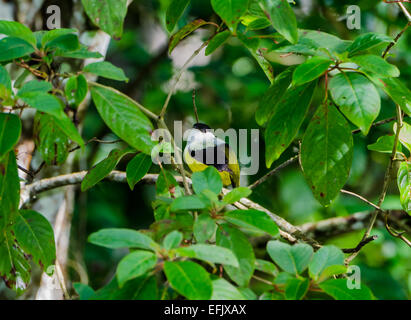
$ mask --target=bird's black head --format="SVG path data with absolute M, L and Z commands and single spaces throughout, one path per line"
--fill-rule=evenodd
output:
M 206 131 L 211 129 L 208 125 L 201 123 L 195 123 L 193 126 L 193 128 L 201 131 L 202 132 L 206 132 Z

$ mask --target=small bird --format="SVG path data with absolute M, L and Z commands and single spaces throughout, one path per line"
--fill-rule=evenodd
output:
M 195 94 L 193 91 L 193 101 L 194 109 L 197 121 L 193 126 L 189 133 L 187 140 L 187 144 L 183 153 L 184 159 L 192 172 L 204 171 L 208 166 L 214 166 L 218 171 L 222 179 L 223 185 L 226 186 L 232 185 L 234 188 L 239 186 L 240 174 L 240 170 L 236 154 L 230 147 L 230 146 L 221 139 L 217 137 L 211 132 L 211 128 L 207 125 L 203 123 L 199 123 L 198 119 L 197 110 L 195 104 Z

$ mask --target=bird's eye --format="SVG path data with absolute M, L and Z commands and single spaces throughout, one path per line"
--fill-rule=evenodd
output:
M 193 149 L 190 154 L 192 158 L 193 157 L 195 156 L 195 152 Z

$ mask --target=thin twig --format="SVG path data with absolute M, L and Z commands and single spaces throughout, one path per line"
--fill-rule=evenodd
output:
M 383 211 L 381 208 L 368 200 L 360 195 L 357 194 L 353 192 L 347 190 L 341 189 L 340 192 L 354 196 L 366 203 L 375 208 L 376 210 Z
M 197 90 L 193 89 L 192 96 L 193 105 L 196 121 L 198 123 L 199 123 L 199 119 L 196 103 L 196 91 Z
M 411 24 L 411 21 L 409 21 L 406 25 L 397 35 L 394 39 L 394 41 L 389 43 L 389 44 L 384 51 L 382 55 L 382 58 L 386 58 L 385 57 L 391 49 L 398 41 L 399 39 L 404 33 Z
M 367 244 L 377 239 L 378 237 L 377 235 L 373 235 L 373 236 L 368 237 L 363 240 L 359 242 L 355 248 L 346 249 L 342 249 L 343 252 L 346 253 L 355 253 L 359 252 L 362 248 L 363 247 Z
M 389 216 L 389 212 L 388 210 L 385 214 L 384 219 L 384 224 L 386 228 L 386 229 L 390 234 L 392 236 L 400 239 L 404 242 L 410 247 L 411 247 L 411 241 L 406 238 L 403 234 L 404 234 L 404 231 L 400 232 L 395 231 L 389 226 L 388 221 Z

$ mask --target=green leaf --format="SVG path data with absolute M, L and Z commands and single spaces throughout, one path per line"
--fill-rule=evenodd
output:
M 371 290 L 366 286 L 362 283 L 360 289 L 349 289 L 347 285 L 347 279 L 331 279 L 326 281 L 319 284 L 319 287 L 332 297 L 337 300 L 372 300 L 373 296 Z
M 278 270 L 274 264 L 268 261 L 260 259 L 256 259 L 255 264 L 255 269 L 268 274 L 275 276 L 277 276 L 278 272 Z
M 169 197 L 172 195 L 178 197 L 184 194 L 184 192 L 180 192 L 181 190 L 178 183 L 171 172 L 167 170 L 161 170 L 160 174 L 159 172 L 158 178 L 156 184 L 156 190 L 157 196 L 162 195 Z
M 38 264 L 46 273 L 50 274 L 50 270 L 49 267 L 53 265 L 56 258 L 56 252 L 54 234 L 53 228 L 49 222 L 44 216 L 37 212 L 32 210 L 20 210 L 20 214 L 17 215 L 15 224 L 13 226 L 15 236 L 20 246 L 25 252 L 33 257 L 34 262 Z
M 111 228 L 103 229 L 91 234 L 88 239 L 89 242 L 99 246 L 101 246 L 113 249 L 122 248 L 137 248 L 151 250 L 157 247 L 157 244 L 148 236 L 137 231 L 131 229 Z
M 257 122 L 260 126 L 264 126 L 265 124 L 270 118 L 275 110 L 277 105 L 289 86 L 290 85 L 294 68 L 293 67 L 289 67 L 275 78 L 274 82 L 266 91 L 262 97 L 260 101 L 259 106 L 255 114 L 255 118 Z
M 327 268 L 336 265 L 344 265 L 344 254 L 340 249 L 333 245 L 327 245 L 320 248 L 314 255 L 309 265 L 309 270 L 310 276 L 317 280 L 323 273 Z
M 191 196 L 182 196 L 175 199 L 171 205 L 171 211 L 190 210 L 203 209 L 207 207 L 206 203 L 200 198 L 199 197 L 194 195 L 189 195 Z
M 311 246 L 302 243 L 291 246 L 291 245 L 275 240 L 272 240 L 267 243 L 267 251 L 272 260 L 282 269 L 287 272 L 293 274 L 301 274 L 307 267 L 311 259 L 313 254 L 313 250 Z
M 247 237 L 240 231 L 225 224 L 223 224 L 217 229 L 216 244 L 231 250 L 235 255 L 239 263 L 239 267 L 225 265 L 224 269 L 230 278 L 240 286 L 247 286 L 250 279 L 254 271 L 255 259 L 253 249 Z
M 269 292 L 264 292 L 259 298 L 259 300 L 284 300 L 284 295 L 276 291 L 267 291 Z
M 117 40 L 121 38 L 123 31 L 123 24 L 127 11 L 127 0 L 82 0 L 83 6 L 87 14 L 92 21 L 96 25 L 101 29 Z
M 347 181 L 353 158 L 353 140 L 350 128 L 346 120 L 333 105 L 322 104 L 312 118 L 304 135 L 301 147 L 301 163 L 304 175 L 316 199 L 324 206 L 328 206 L 335 197 L 339 194 L 340 190 Z
M 17 244 L 15 239 L 11 232 L 2 231 L 0 234 L 0 276 L 4 279 L 7 286 L 17 292 L 17 294 L 21 294 L 27 287 L 30 281 L 30 264 L 28 260 L 28 257 Z
M 92 73 L 99 76 L 106 78 L 120 81 L 124 81 L 128 82 L 129 79 L 125 76 L 124 72 L 122 69 L 115 66 L 109 62 L 105 61 L 100 61 L 102 62 L 97 62 L 86 65 L 83 71 L 86 72 Z
M 22 127 L 21 122 L 19 117 L 13 114 L 9 113 L 0 113 L 0 160 L 6 154 L 13 149 L 13 148 L 17 143 L 19 141 Z
M 167 250 L 173 249 L 178 247 L 181 243 L 183 239 L 183 234 L 180 232 L 176 230 L 175 230 L 171 232 L 164 238 L 163 243 L 163 247 Z
M 50 30 L 44 33 L 41 38 L 41 46 L 44 48 L 48 47 L 50 42 L 51 42 L 63 36 L 77 33 L 77 29 L 62 28 L 58 28 L 60 29 L 56 29 Z
M 256 15 L 246 15 L 241 18 L 241 23 L 246 26 L 248 30 L 257 30 L 264 29 L 270 26 L 271 26 L 271 21 L 266 18 L 268 17 L 264 17 Z
M 367 134 L 373 122 L 377 117 L 380 111 L 380 97 L 374 85 L 365 77 L 359 73 L 349 72 L 342 72 L 333 77 L 332 78 L 329 83 L 329 87 L 333 100 L 337 104 L 344 115 L 357 126 L 358 126 L 365 135 Z
M 301 64 L 294 70 L 293 77 L 293 85 L 300 85 L 311 81 L 316 79 L 322 75 L 328 68 L 333 61 L 328 58 L 318 56 L 308 59 L 308 60 Z
M 403 208 L 410 216 L 411 214 L 411 162 L 406 161 L 402 161 L 400 165 L 397 175 L 397 182 L 400 193 L 400 201 Z
M 152 161 L 151 157 L 145 154 L 141 153 L 140 153 L 134 157 L 128 164 L 126 168 L 126 171 L 127 181 L 129 185 L 131 190 L 133 190 L 136 183 L 140 181 L 147 173 L 152 165 Z
M 226 30 L 216 34 L 210 41 L 206 48 L 205 53 L 206 56 L 210 55 L 212 53 L 218 48 L 222 45 L 230 38 L 231 34 L 232 33 L 228 30 Z
M 399 140 L 402 144 L 404 146 L 411 152 L 411 125 L 405 122 L 403 122 L 403 125 L 400 130 L 399 135 Z M 395 134 L 397 130 L 397 123 L 394 123 L 393 129 L 394 131 Z
M 176 253 L 181 256 L 193 258 L 206 261 L 208 262 L 239 267 L 239 263 L 236 257 L 231 250 L 226 248 L 214 245 L 204 244 L 197 244 L 189 246 L 176 249 Z
M 382 34 L 372 33 L 367 33 L 357 37 L 353 42 L 347 49 L 348 53 L 349 51 L 349 56 L 353 56 L 354 55 L 376 47 L 382 44 L 385 44 L 393 41 L 391 37 Z
M 85 79 L 84 75 L 80 74 L 81 75 L 70 77 L 66 83 L 65 88 L 65 94 L 68 102 L 70 106 L 74 107 L 78 107 L 83 100 L 84 100 L 86 96 L 88 91 L 88 87 L 86 77 Z
M 228 204 L 232 204 L 242 199 L 247 197 L 252 193 L 251 189 L 250 189 L 246 187 L 237 187 L 232 190 L 223 197 L 223 202 L 227 203 Z
M 238 291 L 244 296 L 245 300 L 257 300 L 257 296 L 255 292 L 249 288 L 238 288 Z
M 24 96 L 24 94 L 29 93 L 47 93 L 47 92 L 52 90 L 53 86 L 50 82 L 36 80 L 32 80 L 27 82 L 20 88 L 18 92 L 18 96 Z
M 167 29 L 170 33 L 173 30 L 178 21 L 190 2 L 190 0 L 172 0 L 167 9 L 166 14 L 166 23 Z
M 221 192 L 223 185 L 222 181 L 217 169 L 215 167 L 209 166 L 205 170 L 198 172 L 194 172 L 192 176 L 192 180 L 193 188 L 196 194 L 201 194 L 203 190 L 209 190 L 213 192 L 218 195 Z
M 11 37 L 7 37 L 0 40 L 0 62 L 9 61 L 29 55 L 35 51 L 33 47 L 25 41 L 18 38 Z
M 224 219 L 229 222 L 241 227 L 255 231 L 260 232 L 265 232 L 272 236 L 277 236 L 279 232 L 278 228 L 275 222 L 264 212 L 252 209 L 247 210 L 239 210 L 229 211 L 224 214 Z
M 157 258 L 155 254 L 151 252 L 147 251 L 134 251 L 126 256 L 119 262 L 116 273 L 118 281 L 120 288 L 128 281 L 143 275 L 150 270 L 155 266 L 157 262 Z
M 63 117 L 64 112 L 61 104 L 59 99 L 54 96 L 53 95 L 37 91 L 32 91 L 28 92 L 23 92 L 21 95 L 19 91 L 18 97 L 22 99 L 26 104 L 42 112 L 44 112 L 59 118 L 59 117 Z
M 212 283 L 209 275 L 205 269 L 196 263 L 189 261 L 170 262 L 166 261 L 164 264 L 164 272 L 170 284 L 178 293 L 191 300 L 207 300 L 211 298 L 212 292 Z
M 90 88 L 93 100 L 100 115 L 109 128 L 119 137 L 133 147 L 149 155 L 151 154 L 151 151 L 155 144 L 151 139 L 151 132 L 153 128 L 152 124 L 149 120 L 138 108 L 134 101 L 116 90 L 111 88 L 99 86 L 94 86 Z
M 12 89 L 12 85 L 10 76 L 7 70 L 1 64 L 0 67 L 0 84 L 4 85 L 5 89 L 6 88 L 10 93 Z
M 351 61 L 355 63 L 366 71 L 369 71 L 381 76 L 386 77 L 397 77 L 401 74 L 397 67 L 389 63 L 385 60 L 379 56 L 370 54 L 366 55 L 362 55 L 351 57 Z
M 78 50 L 80 47 L 80 43 L 77 35 L 75 34 L 65 34 L 50 41 L 45 45 L 46 49 L 57 49 L 59 50 L 59 54 L 62 52 L 70 52 Z
M 17 214 L 20 197 L 20 183 L 17 168 L 16 157 L 12 149 L 8 154 L 4 155 L 0 160 L 0 230 L 0 241 L 1 239 L 1 234 L 4 229 L 11 224 L 15 215 Z
M 215 280 L 212 281 L 213 292 L 212 295 L 211 300 L 244 300 L 245 298 L 241 292 L 234 286 L 226 280 L 222 278 Z
M 197 19 L 186 25 L 174 34 L 170 39 L 168 51 L 170 55 L 171 53 L 178 44 L 186 37 L 193 32 L 199 28 L 204 25 L 209 24 L 209 22 L 207 22 L 201 19 Z
M 263 6 L 268 13 L 273 26 L 276 31 L 282 35 L 287 40 L 292 43 L 297 43 L 298 39 L 298 34 L 297 23 L 296 18 L 292 9 L 288 2 L 283 0 L 261 0 Z
M 83 192 L 89 189 L 105 178 L 109 174 L 113 171 L 116 166 L 123 156 L 129 153 L 134 151 L 128 148 L 122 150 L 118 149 L 114 149 L 109 153 L 108 157 L 101 161 L 88 171 L 81 184 L 81 189 Z
M 77 282 L 72 284 L 75 290 L 79 296 L 79 300 L 87 300 L 94 295 L 95 295 L 95 291 L 89 286 L 85 284 Z
M 197 219 L 194 223 L 193 230 L 194 236 L 198 243 L 203 243 L 212 238 L 215 233 L 217 226 L 213 219 L 211 217 L 208 213 L 203 213 L 199 215 Z
M 0 34 L 4 34 L 5 35 L 23 40 L 34 48 L 36 47 L 37 42 L 35 37 L 32 31 L 27 27 L 19 22 L 11 21 L 0 20 Z
M 295 279 L 293 278 L 288 281 L 285 288 L 285 296 L 287 300 L 302 300 L 307 292 L 308 290 L 309 285 L 310 281 L 309 279 Z
M 291 87 L 277 103 L 273 112 L 273 115 L 269 121 L 265 132 L 266 154 L 266 164 L 268 168 L 271 167 L 272 163 L 279 158 L 283 151 L 290 145 L 297 133 L 303 121 L 311 102 L 312 97 L 316 86 L 316 81 L 307 84 L 295 87 Z
M 395 137 L 394 135 L 386 135 L 378 138 L 376 142 L 367 146 L 367 149 L 370 150 L 384 153 L 388 153 L 391 154 L 393 149 Z M 402 149 L 400 144 L 398 144 L 397 147 L 397 152 L 401 152 L 401 148 Z
M 225 22 L 232 32 L 235 32 L 236 28 L 241 16 L 246 12 L 248 5 L 248 0 L 211 0 L 211 4 L 213 9 L 221 18 Z
M 98 52 L 94 52 L 88 51 L 87 47 L 80 44 L 80 48 L 77 50 L 69 52 L 68 51 L 60 50 L 57 48 L 54 53 L 53 56 L 57 56 L 61 57 L 79 59 L 87 59 L 92 58 L 96 59 L 103 58 L 103 56 Z

